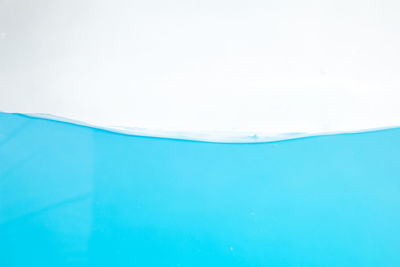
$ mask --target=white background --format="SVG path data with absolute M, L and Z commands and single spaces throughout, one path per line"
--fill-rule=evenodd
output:
M 168 130 L 195 131 L 260 132 L 266 133 L 346 131 L 400 125 L 400 1 L 375 0 L 371 1 L 230 1 L 226 0 L 174 1 L 153 0 L 139 1 L 108 1 L 0 0 L 0 110 L 8 112 L 46 113 L 78 120 L 101 126 L 121 126 Z

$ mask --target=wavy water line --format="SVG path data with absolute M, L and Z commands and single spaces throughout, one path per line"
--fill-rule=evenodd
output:
M 189 131 L 175 131 L 155 129 L 149 129 L 136 127 L 114 126 L 103 126 L 51 114 L 37 113 L 22 113 L 6 112 L 0 111 L 0 113 L 17 115 L 37 119 L 41 119 L 81 126 L 126 135 L 170 139 L 193 141 L 219 143 L 264 143 L 289 140 L 304 138 L 323 136 L 350 134 L 360 134 L 395 129 L 399 129 L 400 125 L 399 125 L 362 129 L 351 131 L 337 131 L 315 132 L 300 132 L 271 134 L 263 132 L 217 131 L 214 132 L 210 131 L 195 132 Z

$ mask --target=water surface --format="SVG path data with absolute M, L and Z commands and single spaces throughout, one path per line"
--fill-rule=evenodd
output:
M 127 135 L 68 123 L 16 114 L 0 113 L 0 266 L 400 266 L 400 128 L 360 133 L 327 135 L 264 143 L 218 143 Z

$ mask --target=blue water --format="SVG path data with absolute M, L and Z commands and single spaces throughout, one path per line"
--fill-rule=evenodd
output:
M 0 266 L 258 266 L 400 266 L 400 128 L 361 133 L 319 136 L 266 143 L 230 144 L 125 135 L 73 124 L 15 114 L 0 113 Z

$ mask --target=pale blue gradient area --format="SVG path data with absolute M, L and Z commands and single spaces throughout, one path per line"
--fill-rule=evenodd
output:
M 370 132 L 312 137 L 266 143 L 239 144 L 215 143 L 124 135 L 93 128 L 21 115 L 0 113 L 0 266 L 257 266 L 400 266 L 400 128 Z

